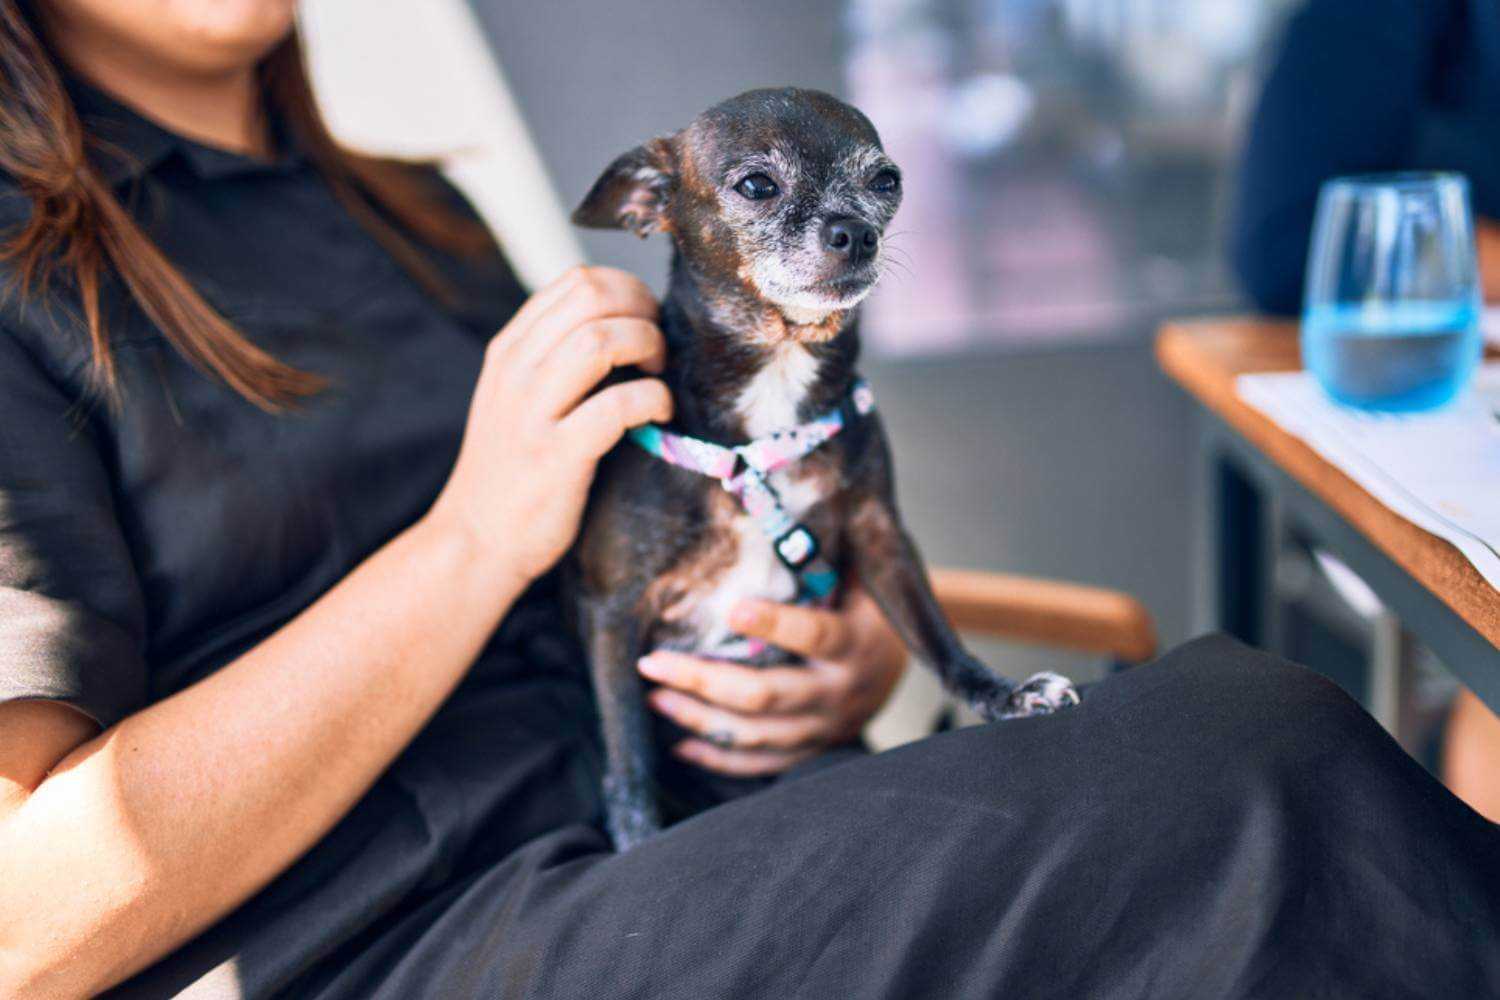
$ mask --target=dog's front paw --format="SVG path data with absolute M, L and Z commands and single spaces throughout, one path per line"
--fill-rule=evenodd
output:
M 1072 682 L 1065 677 L 1051 672 L 1042 672 L 1034 675 L 1011 692 L 1006 705 L 999 717 L 1005 719 L 1051 714 L 1059 710 L 1079 704 L 1081 699 Z
M 1078 704 L 1081 699 L 1073 684 L 1066 678 L 1055 673 L 1043 672 L 1034 675 L 1018 686 L 1012 687 L 1009 682 L 997 681 L 994 689 L 970 698 L 970 704 L 981 717 L 988 721 L 996 721 L 1048 714 Z

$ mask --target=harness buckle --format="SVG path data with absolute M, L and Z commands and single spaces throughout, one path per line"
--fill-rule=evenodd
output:
M 816 538 L 808 528 L 799 523 L 774 540 L 773 547 L 778 559 L 791 571 L 798 573 L 818 556 L 819 548 Z

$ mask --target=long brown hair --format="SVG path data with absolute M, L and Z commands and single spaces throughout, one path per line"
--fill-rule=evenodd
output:
M 11 176 L 32 205 L 27 224 L 0 236 L 0 263 L 9 264 L 21 293 L 38 293 L 59 277 L 74 289 L 91 344 L 93 386 L 113 401 L 118 391 L 114 358 L 100 309 L 100 284 L 106 269 L 115 275 L 148 319 L 184 357 L 258 407 L 275 413 L 324 387 L 324 379 L 281 362 L 249 340 L 209 304 L 131 217 L 87 155 L 95 140 L 87 134 L 65 86 L 57 62 L 25 0 L 0 0 L 0 169 Z M 265 58 L 258 69 L 266 109 L 286 124 L 346 209 L 430 292 L 444 298 L 450 291 L 422 247 L 473 253 L 489 244 L 479 224 L 456 214 L 435 198 L 427 177 L 408 164 L 359 155 L 339 147 L 321 119 L 310 85 L 299 40 L 294 32 Z

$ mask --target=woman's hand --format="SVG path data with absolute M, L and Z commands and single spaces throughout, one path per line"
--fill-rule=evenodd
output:
M 856 585 L 847 592 L 842 609 L 834 611 L 756 601 L 742 603 L 731 616 L 732 627 L 745 636 L 761 639 L 806 659 L 806 666 L 756 668 L 660 650 L 640 660 L 640 673 L 662 686 L 649 695 L 652 707 L 696 735 L 672 748 L 679 757 L 710 770 L 741 777 L 779 773 L 827 748 L 852 741 L 884 703 L 906 667 L 906 650 L 868 594 Z
M 609 268 L 579 267 L 534 294 L 489 344 L 474 396 L 460 453 L 448 482 L 427 520 L 458 528 L 489 557 L 502 560 L 526 584 L 554 565 L 574 539 L 597 463 L 632 426 L 671 419 L 671 396 L 661 380 L 643 377 L 593 391 L 614 368 L 633 364 L 655 374 L 663 369 L 665 346 L 655 321 L 658 305 L 646 286 L 630 274 Z

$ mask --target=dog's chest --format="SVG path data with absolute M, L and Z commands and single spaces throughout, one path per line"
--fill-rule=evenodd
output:
M 805 346 L 793 342 L 773 347 L 766 362 L 740 389 L 734 401 L 734 409 L 741 419 L 745 434 L 751 438 L 761 438 L 796 426 L 800 407 L 819 373 L 820 362 Z
M 799 590 L 797 578 L 779 559 L 764 529 L 740 508 L 737 501 L 725 494 L 723 502 L 716 504 L 709 548 L 722 552 L 722 562 L 707 569 L 698 583 L 685 591 L 675 616 L 680 624 L 678 641 L 699 652 L 719 651 L 735 634 L 728 617 L 739 600 L 755 598 L 785 603 L 796 600 Z M 827 496 L 824 484 L 829 477 L 812 474 L 798 477 L 793 473 L 779 473 L 770 478 L 790 516 L 801 522 L 813 507 Z M 825 546 L 833 540 L 823 538 Z
M 728 618 L 736 603 L 749 597 L 788 603 L 798 598 L 798 578 L 780 561 L 764 529 L 726 492 L 716 489 L 709 502 L 709 523 L 704 544 L 674 571 L 673 600 L 662 615 L 672 626 L 672 645 L 703 652 L 719 651 L 735 635 Z M 749 437 L 763 437 L 797 425 L 799 408 L 817 374 L 818 362 L 803 346 L 792 344 L 773 353 L 772 360 L 744 385 L 734 403 Z M 806 521 L 813 510 L 833 497 L 841 478 L 827 455 L 816 452 L 767 478 L 785 510 L 796 521 Z M 837 544 L 834 519 L 823 517 L 813 527 L 825 549 Z

